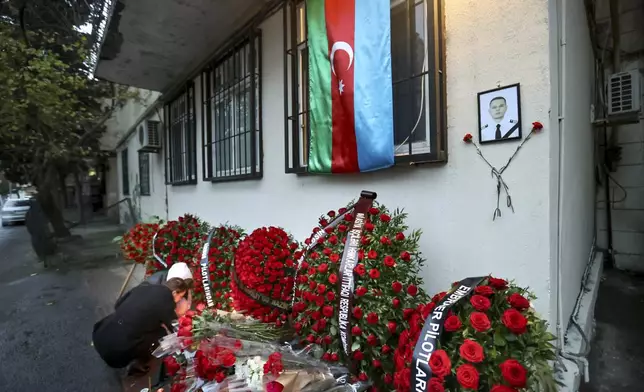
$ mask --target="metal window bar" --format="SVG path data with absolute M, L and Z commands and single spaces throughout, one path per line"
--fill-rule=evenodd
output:
M 129 170 L 128 153 L 128 149 L 126 148 L 121 152 L 122 170 L 122 176 L 123 194 L 125 195 L 129 195 L 130 191 L 129 182 Z
M 139 161 L 139 172 L 140 190 L 140 194 L 144 196 L 150 196 L 151 192 L 150 179 L 150 158 L 149 153 L 140 152 L 138 157 Z
M 195 104 L 194 83 L 188 83 L 184 91 L 167 105 L 166 108 L 168 115 L 167 121 L 168 127 L 166 139 L 167 143 L 166 156 L 166 182 L 173 185 L 196 184 L 197 165 L 196 156 L 196 127 Z
M 214 182 L 258 178 L 262 177 L 261 124 L 261 36 L 258 31 L 253 31 L 244 40 L 225 52 L 224 56 L 202 71 L 202 76 L 205 80 L 204 98 L 202 103 L 206 114 L 203 118 L 205 135 L 203 148 L 207 162 L 205 179 Z
M 392 0 L 392 19 L 395 12 L 405 14 L 405 24 L 400 29 L 392 24 L 392 56 L 395 49 L 404 54 L 392 63 L 394 74 L 393 86 L 394 100 L 394 132 L 396 140 L 404 143 L 396 145 L 396 162 L 401 163 L 418 163 L 444 161 L 446 157 L 445 93 L 442 0 Z M 285 172 L 290 173 L 305 173 L 308 158 L 310 127 L 309 117 L 308 46 L 305 2 L 301 0 L 290 0 L 285 5 L 283 23 L 285 54 L 285 95 Z M 395 48 L 394 34 L 403 34 L 405 48 Z M 422 25 L 417 25 L 418 12 L 422 12 Z M 423 70 L 422 63 L 427 55 L 427 67 Z M 423 11 L 427 1 L 427 13 Z

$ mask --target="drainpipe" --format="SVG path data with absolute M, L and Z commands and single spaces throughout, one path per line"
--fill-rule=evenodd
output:
M 562 189 L 564 184 L 562 172 L 563 153 L 563 137 L 565 130 L 565 119 L 567 100 L 566 82 L 567 66 L 567 50 L 566 46 L 567 42 L 566 30 L 567 22 L 567 0 L 557 0 L 558 27 L 557 30 L 558 74 L 558 105 L 557 109 L 559 148 L 558 155 L 558 178 L 557 201 L 557 250 L 556 254 L 557 296 L 557 321 L 558 351 L 560 356 L 573 362 L 582 365 L 584 370 L 584 379 L 586 383 L 589 382 L 589 370 L 588 362 L 583 355 L 567 352 L 565 346 L 566 323 L 564 323 L 563 308 L 562 285 L 563 287 L 561 266 L 562 252 L 562 227 L 564 223 L 562 213 Z

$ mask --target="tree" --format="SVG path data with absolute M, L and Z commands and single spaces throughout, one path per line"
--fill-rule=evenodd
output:
M 91 78 L 90 50 L 95 47 L 93 36 L 81 32 L 79 26 L 97 20 L 96 10 L 101 10 L 102 1 L 41 0 L 0 2 L 0 143 L 3 147 L 0 151 L 0 167 L 10 181 L 21 183 L 32 183 L 38 190 L 37 198 L 52 225 L 57 236 L 68 236 L 69 232 L 54 196 L 62 177 L 86 169 L 88 160 L 100 158 L 104 153 L 99 148 L 99 140 L 105 128 L 104 124 L 125 101 L 134 97 L 127 88 Z

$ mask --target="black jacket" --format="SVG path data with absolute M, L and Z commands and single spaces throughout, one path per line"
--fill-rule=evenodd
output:
M 145 278 L 145 282 L 152 284 L 163 284 L 167 281 L 168 270 L 166 269 L 167 270 L 162 270 L 155 273 L 151 275 L 146 279 Z
M 163 324 L 170 328 L 176 318 L 174 298 L 170 289 L 164 285 L 148 284 L 143 284 L 134 288 L 118 300 L 113 313 L 95 324 L 93 332 L 93 344 L 98 353 L 108 365 L 114 368 L 121 368 L 126 366 L 134 359 L 147 360 L 150 354 L 159 341 L 166 333 Z

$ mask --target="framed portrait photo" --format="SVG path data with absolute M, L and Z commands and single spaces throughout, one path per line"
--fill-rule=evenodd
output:
M 522 139 L 520 97 L 520 84 L 516 84 L 510 85 L 478 93 L 477 96 L 478 108 L 479 142 L 483 144 L 488 143 L 511 141 L 518 141 Z

